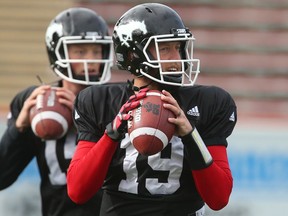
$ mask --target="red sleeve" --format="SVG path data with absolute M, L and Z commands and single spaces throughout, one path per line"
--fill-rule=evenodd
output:
M 100 140 L 96 143 L 87 141 L 79 141 L 74 155 L 69 166 L 67 176 L 67 184 L 68 194 L 71 199 L 76 203 L 80 204 L 85 202 L 89 200 L 101 187 L 103 183 L 105 178 L 113 155 L 117 147 L 118 143 L 109 138 L 105 133 Z
M 225 207 L 228 203 L 230 195 L 232 190 L 233 184 L 233 180 L 231 172 L 228 161 L 227 152 L 225 146 L 209 146 L 208 149 L 213 159 L 213 163 L 208 167 L 204 169 L 198 170 L 193 170 L 192 173 L 197 189 L 204 201 L 211 209 L 215 210 L 219 210 Z

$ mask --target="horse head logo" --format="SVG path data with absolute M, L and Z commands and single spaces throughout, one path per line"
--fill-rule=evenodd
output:
M 141 33 L 145 34 L 147 33 L 147 29 L 145 24 L 143 20 L 142 22 L 136 21 L 132 21 L 128 23 L 118 26 L 115 30 L 119 36 L 119 39 L 121 43 L 121 45 L 126 45 L 124 46 L 130 47 L 129 43 L 127 42 L 132 41 L 133 41 L 133 32 L 138 31 L 143 32 Z

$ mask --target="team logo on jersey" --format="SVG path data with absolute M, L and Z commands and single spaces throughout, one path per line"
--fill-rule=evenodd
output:
M 115 30 L 119 36 L 119 39 L 121 43 L 121 45 L 126 45 L 124 46 L 130 47 L 129 43 L 127 42 L 132 41 L 133 41 L 133 32 L 136 33 L 134 32 L 145 34 L 147 33 L 147 29 L 145 24 L 143 20 L 142 22 L 136 21 L 130 21 L 132 22 L 115 27 Z

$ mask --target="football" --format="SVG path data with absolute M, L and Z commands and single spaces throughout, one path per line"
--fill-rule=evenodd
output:
M 133 116 L 132 120 L 128 120 L 128 133 L 130 137 L 132 143 L 135 148 L 140 154 L 148 156 L 155 154 L 159 152 L 165 148 L 171 139 L 175 131 L 175 125 L 167 121 L 171 117 L 175 118 L 174 113 L 167 109 L 163 108 L 163 103 L 161 99 L 161 92 L 154 90 L 150 90 L 145 98 L 140 101 L 141 105 L 137 108 L 129 112 Z
M 64 105 L 58 102 L 58 98 L 56 94 L 56 89 L 51 87 L 51 90 L 46 91 L 44 95 L 38 95 L 36 99 L 36 105 L 30 109 L 30 121 L 31 127 L 35 135 L 45 140 L 58 139 L 64 136 L 67 132 L 69 128 L 72 124 L 72 114 L 70 109 Z

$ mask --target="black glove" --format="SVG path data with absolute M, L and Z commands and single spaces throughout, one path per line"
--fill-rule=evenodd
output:
M 127 122 L 128 120 L 132 120 L 133 116 L 131 116 L 128 112 L 140 106 L 140 100 L 146 97 L 148 89 L 149 88 L 145 88 L 141 90 L 140 90 L 138 94 L 132 95 L 129 99 L 121 108 L 119 112 L 113 121 L 106 126 L 106 131 L 105 131 L 110 138 L 116 141 L 119 141 L 124 138 L 127 127 Z

